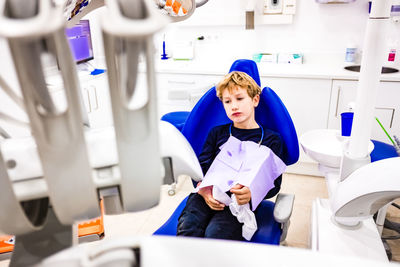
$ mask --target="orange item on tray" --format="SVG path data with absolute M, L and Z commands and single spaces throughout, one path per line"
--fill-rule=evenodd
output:
M 88 221 L 80 223 L 78 226 L 78 235 L 79 237 L 91 235 L 96 234 L 100 236 L 104 235 L 104 230 L 103 217 L 104 211 L 103 200 L 101 200 L 100 203 L 101 212 L 101 216 L 93 220 Z
M 13 250 L 14 246 L 14 241 L 15 243 L 14 236 L 8 235 L 4 235 L 6 236 L 0 236 L 0 254 L 3 253 L 11 252 Z
M 100 204 L 101 212 L 101 216 L 95 219 L 78 224 L 78 236 L 80 237 L 97 234 L 100 237 L 104 235 L 104 228 L 103 219 L 104 209 L 103 202 L 101 199 Z M 4 236 L 0 236 L 0 254 L 5 253 L 12 252 L 14 247 L 14 243 L 15 241 L 14 236 L 10 235 L 6 235 Z

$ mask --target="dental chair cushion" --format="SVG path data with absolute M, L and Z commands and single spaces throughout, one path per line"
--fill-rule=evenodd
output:
M 161 120 L 166 121 L 170 123 L 176 127 L 179 131 L 181 131 L 190 112 L 186 111 L 178 111 L 174 112 L 171 112 L 166 114 L 161 117 Z
M 371 162 L 373 162 L 384 159 L 394 157 L 398 157 L 398 156 L 394 147 L 394 146 L 375 140 L 370 140 L 372 141 L 374 145 L 374 149 L 371 153 L 370 155 L 371 159 Z
M 260 204 L 255 213 L 258 226 L 258 229 L 253 236 L 250 242 L 255 243 L 269 244 L 273 244 L 278 245 L 280 242 L 281 231 L 280 224 L 273 219 L 273 215 L 274 203 L 270 201 L 264 200 Z M 175 236 L 179 217 L 186 204 L 188 196 L 179 204 L 179 205 L 171 216 L 153 235 L 162 235 Z

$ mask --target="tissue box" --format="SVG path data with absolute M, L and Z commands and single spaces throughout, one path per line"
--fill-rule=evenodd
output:
M 296 53 L 280 53 L 278 56 L 278 63 L 289 64 L 302 64 L 303 62 L 303 58 L 302 54 Z
M 253 60 L 256 62 L 262 62 L 273 63 L 277 63 L 277 54 L 271 53 L 258 53 L 253 55 Z
M 262 54 L 262 56 L 260 62 L 275 63 L 277 62 L 277 54 L 270 53 L 272 54 L 267 53 L 266 54 Z

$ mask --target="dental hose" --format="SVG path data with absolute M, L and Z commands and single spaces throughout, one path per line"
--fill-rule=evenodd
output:
M 400 141 L 397 137 L 397 136 L 394 135 L 395 143 L 394 147 L 395 147 L 397 153 L 400 157 Z

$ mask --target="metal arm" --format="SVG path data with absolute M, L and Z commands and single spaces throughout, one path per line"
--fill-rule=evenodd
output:
M 19 5 L 25 7 L 25 3 L 8 1 L 4 7 L 8 7 L 0 19 L 0 24 L 9 27 L 1 27 L 0 34 L 8 39 L 12 55 L 14 61 L 33 135 L 36 141 L 43 169 L 45 180 L 49 189 L 48 194 L 53 205 L 55 213 L 62 223 L 71 224 L 75 221 L 94 217 L 99 215 L 97 195 L 92 178 L 83 134 L 81 106 L 79 98 L 79 84 L 75 67 L 64 32 L 64 21 L 62 15 L 62 6 L 53 6 L 49 0 L 38 0 L 32 8 L 31 13 L 23 12 L 24 20 L 14 16 L 11 6 L 16 9 Z M 45 81 L 41 58 L 42 53 L 47 53 L 58 59 L 65 88 L 64 93 L 68 105 L 65 110 L 61 110 L 55 105 Z

